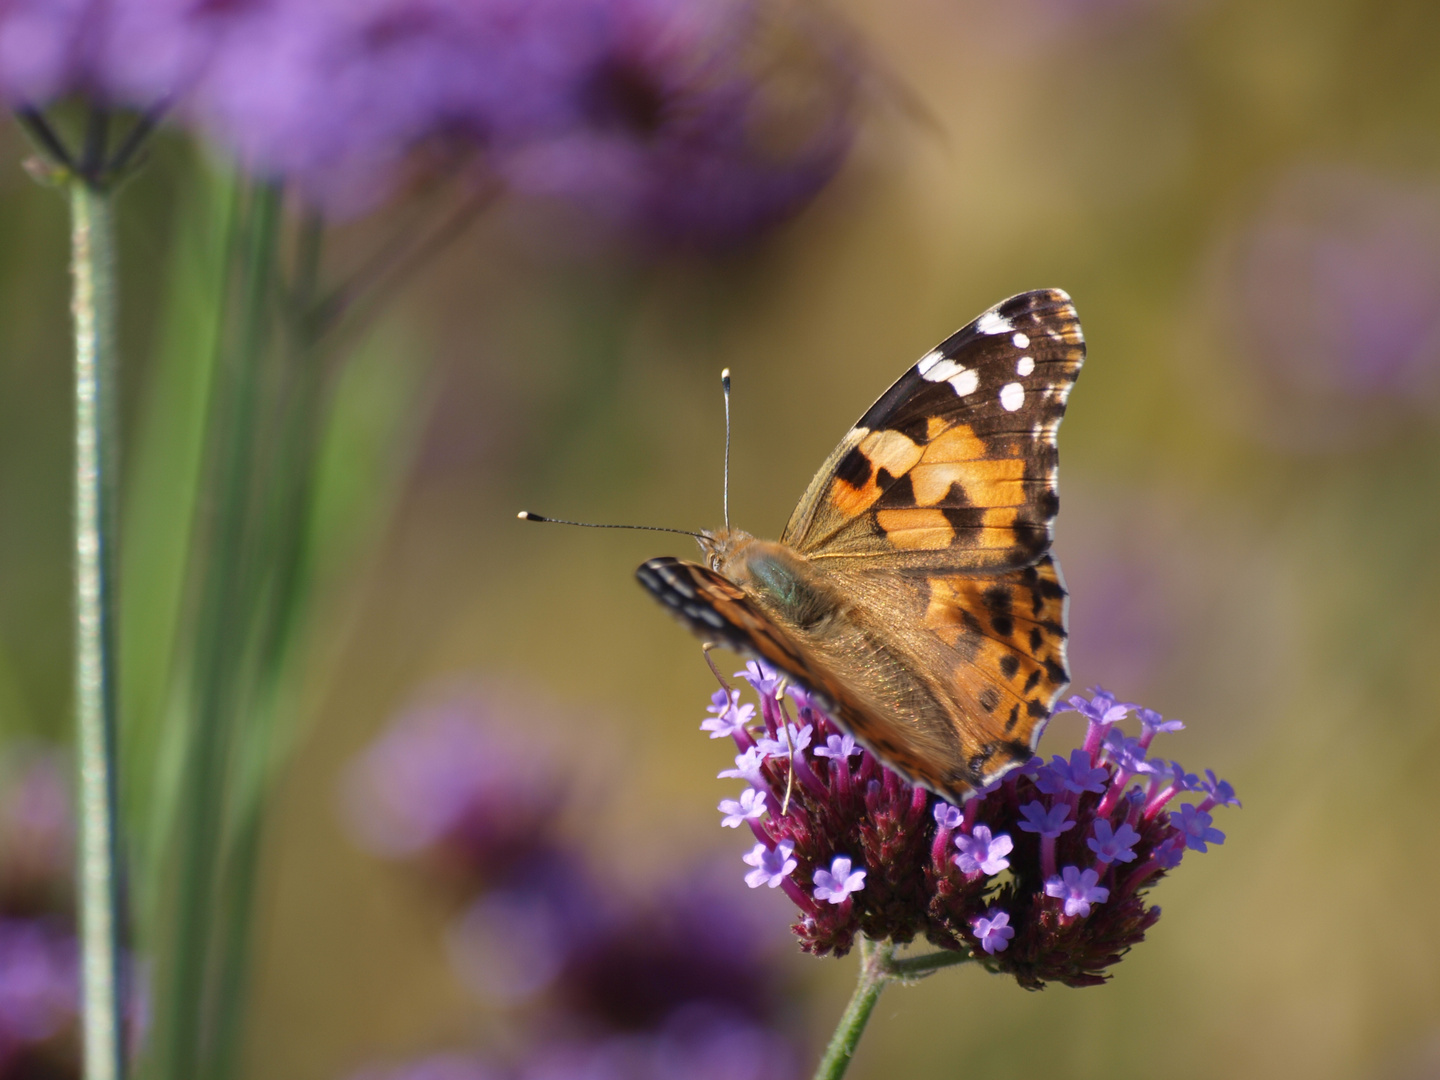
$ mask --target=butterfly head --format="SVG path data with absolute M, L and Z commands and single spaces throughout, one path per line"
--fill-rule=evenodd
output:
M 726 527 L 718 530 L 704 530 L 697 536 L 706 564 L 715 572 L 725 574 L 728 567 L 732 565 L 738 553 L 744 548 L 756 542 L 754 537 L 745 531 Z

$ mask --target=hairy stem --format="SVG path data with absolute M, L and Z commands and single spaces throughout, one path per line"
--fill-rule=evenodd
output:
M 118 828 L 116 712 L 113 588 L 115 410 L 113 399 L 116 368 L 114 235 L 109 194 L 77 178 L 70 181 L 73 311 L 75 338 L 75 680 L 78 770 L 80 919 L 83 965 L 84 1077 L 88 1080 L 121 1080 L 125 1072 L 121 990 L 121 909 Z
M 872 942 L 862 937 L 860 965 L 856 988 L 814 1073 L 814 1080 L 837 1080 L 845 1074 L 881 991 L 893 977 L 890 972 L 895 946 L 890 942 Z

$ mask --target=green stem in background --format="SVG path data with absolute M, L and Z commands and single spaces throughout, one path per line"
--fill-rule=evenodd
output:
M 860 967 L 856 988 L 813 1075 L 813 1080 L 838 1080 L 845 1074 L 882 990 L 889 982 L 916 979 L 944 968 L 967 962 L 973 959 L 968 953 L 943 951 L 915 957 L 895 958 L 895 945 L 890 941 L 874 942 L 862 937 L 860 941 Z
M 76 177 L 69 182 L 72 229 L 72 269 L 76 391 L 75 584 L 75 676 L 79 805 L 79 881 L 83 979 L 84 1076 L 89 1080 L 121 1080 L 125 1071 L 121 989 L 121 910 L 119 862 L 113 581 L 115 408 L 113 399 L 116 369 L 114 234 L 109 194 Z
M 188 746 L 178 809 L 180 830 L 170 974 L 166 984 L 162 1077 L 187 1080 L 204 1074 L 213 993 L 215 928 L 220 898 L 217 879 L 222 859 L 227 763 L 234 730 L 254 701 L 244 675 L 250 660 L 250 625 L 240 612 L 248 612 L 253 587 L 254 554 L 246 550 L 252 519 L 256 417 L 262 398 L 262 359 L 269 341 L 281 204 L 280 190 L 265 184 L 254 190 L 237 238 L 238 318 L 234 346 L 225 350 L 215 375 L 210 422 L 213 437 L 201 539 L 208 554 L 199 568 L 200 593 L 196 617 Z

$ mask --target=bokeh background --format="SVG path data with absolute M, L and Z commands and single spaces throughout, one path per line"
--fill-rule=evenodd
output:
M 734 866 L 727 887 L 779 927 L 789 910 L 741 883 L 743 840 L 716 827 L 727 753 L 696 730 L 714 683 L 694 643 L 633 584 L 633 566 L 658 553 L 691 554 L 684 538 L 523 525 L 516 509 L 590 520 L 710 528 L 720 520 L 721 367 L 735 373 L 732 518 L 758 535 L 775 536 L 814 469 L 853 419 L 907 364 L 991 303 L 1028 287 L 1064 287 L 1082 316 L 1090 353 L 1061 434 L 1063 499 L 1056 546 L 1072 592 L 1072 675 L 1187 721 L 1181 758 L 1233 781 L 1245 806 L 1219 822 L 1229 840 L 1156 890 L 1165 917 L 1102 988 L 1033 992 L 963 967 L 885 993 L 853 1067 L 854 1077 L 1209 1075 L 1409 1078 L 1440 1075 L 1440 871 L 1434 835 L 1440 508 L 1440 11 L 1420 0 L 852 0 L 836 6 L 867 50 L 868 78 L 854 151 L 838 177 L 792 222 L 723 258 L 627 259 L 571 250 L 511 206 L 487 214 L 407 287 L 362 344 L 384 371 L 364 392 L 410 395 L 400 457 L 368 463 L 369 482 L 395 484 L 393 510 L 327 590 L 304 681 L 302 733 L 267 823 L 246 1076 L 318 1080 L 487 1038 L 495 1023 L 455 971 L 445 944 L 455 907 L 440 889 L 357 846 L 339 794 L 347 765 L 401 709 L 463 685 L 505 701 L 499 722 L 532 735 L 573 777 L 574 830 L 609 874 L 637 890 L 711 855 Z M 23 138 L 12 124 L 0 135 L 0 432 L 0 740 L 67 740 L 69 707 L 69 390 L 63 201 L 22 174 Z M 156 390 L 162 308 L 198 151 L 172 132 L 123 195 L 124 343 L 127 468 L 157 470 L 171 445 L 195 437 Z M 848 997 L 856 964 L 785 954 L 800 1024 L 818 1048 Z M 128 618 L 142 607 L 146 567 L 136 554 L 121 585 Z M 126 521 L 155 521 L 144 487 L 130 487 Z M 1060 751 L 1079 727 L 1062 716 L 1041 748 Z M 157 563 L 168 556 L 131 532 L 125 542 Z

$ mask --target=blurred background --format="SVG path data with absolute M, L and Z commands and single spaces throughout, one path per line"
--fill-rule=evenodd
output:
M 1103 988 L 1034 992 L 966 967 L 885 992 L 851 1076 L 1199 1076 L 1440 1077 L 1440 878 L 1433 793 L 1440 579 L 1440 11 L 1420 0 L 848 0 L 829 13 L 850 25 L 864 69 L 850 153 L 832 180 L 786 221 L 723 251 L 622 251 L 519 199 L 492 207 L 400 289 L 356 343 L 355 442 L 332 448 L 345 485 L 386 494 L 324 582 L 305 654 L 293 750 L 265 816 L 244 1076 L 316 1080 L 505 1040 L 501 992 L 465 976 L 464 889 L 395 857 L 355 808 L 355 763 L 397 718 L 442 703 L 478 711 L 519 760 L 539 762 L 562 807 L 552 827 L 611 891 L 652 903 L 682 875 L 721 869 L 704 889 L 774 933 L 765 959 L 786 988 L 781 1013 L 803 1061 L 813 1060 L 849 995 L 856 963 L 802 957 L 784 935 L 792 911 L 776 894 L 742 885 L 744 839 L 716 827 L 729 753 L 696 730 L 714 683 L 693 640 L 633 584 L 633 567 L 655 554 L 693 555 L 685 538 L 522 525 L 515 511 L 693 529 L 721 523 L 721 367 L 734 372 L 733 520 L 759 536 L 775 537 L 815 468 L 853 420 L 909 363 L 986 307 L 1025 288 L 1062 287 L 1074 296 L 1090 351 L 1061 433 L 1063 501 L 1055 544 L 1072 593 L 1072 675 L 1187 722 L 1169 752 L 1232 781 L 1245 805 L 1219 822 L 1229 840 L 1155 891 L 1165 916 Z M 0 135 L 0 464 L 0 738 L 14 761 L 55 753 L 69 740 L 69 386 L 64 202 L 22 173 L 25 139 L 12 123 Z M 122 589 L 127 710 L 161 707 L 147 645 L 174 631 L 145 614 L 175 559 L 164 469 L 195 441 L 196 388 L 166 367 L 165 320 L 183 289 L 189 188 L 213 165 L 184 135 L 167 131 L 121 196 L 126 497 Z M 383 225 L 361 217 L 340 232 L 336 250 L 366 245 Z M 1059 717 L 1041 748 L 1061 753 L 1080 725 Z

